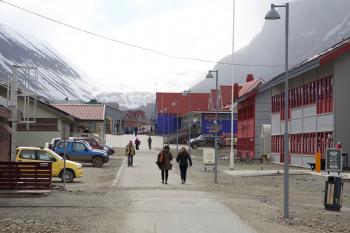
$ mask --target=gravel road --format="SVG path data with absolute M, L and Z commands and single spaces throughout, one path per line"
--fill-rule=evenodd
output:
M 332 212 L 324 210 L 323 203 L 325 177 L 310 175 L 290 175 L 290 213 L 291 219 L 282 219 L 283 195 L 283 175 L 251 177 L 235 177 L 222 171 L 228 169 L 227 150 L 220 151 L 218 184 L 213 183 L 214 177 L 212 172 L 204 171 L 200 150 L 193 151 L 194 159 L 194 166 L 189 168 L 187 190 L 200 191 L 206 192 L 216 196 L 220 203 L 228 207 L 246 223 L 258 232 L 267 233 L 276 233 L 315 232 L 319 233 L 334 232 L 350 232 L 350 183 L 344 183 L 344 194 L 343 207 L 340 212 Z M 113 186 L 116 175 L 124 159 L 123 149 L 119 149 L 116 156 L 112 156 L 111 161 L 102 168 L 96 168 L 86 165 L 84 177 L 71 184 L 67 184 L 67 191 L 60 189 L 62 183 L 56 178 L 54 182 L 55 188 L 49 195 L 0 195 L 0 232 L 95 232 L 111 232 L 122 233 L 120 227 L 125 221 L 124 217 L 131 203 L 130 194 L 133 190 L 123 187 Z M 252 164 L 236 163 L 235 170 L 264 170 L 281 169 L 281 165 L 269 165 L 257 163 Z M 180 182 L 178 169 L 176 163 L 171 173 L 171 182 Z M 171 190 L 181 191 L 181 188 L 175 188 Z

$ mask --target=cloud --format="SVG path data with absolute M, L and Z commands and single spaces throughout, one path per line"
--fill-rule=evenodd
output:
M 178 56 L 201 58 L 216 61 L 231 52 L 232 36 L 232 0 L 213 1 L 209 0 L 117 0 L 29 0 L 25 1 L 13 0 L 11 2 L 45 15 L 82 28 L 118 39 Z M 212 68 L 214 64 L 172 59 L 90 36 L 38 18 L 4 5 L 0 3 L 0 21 L 19 30 L 29 33 L 44 40 L 52 45 L 83 70 L 103 91 L 154 91 L 156 81 L 158 90 L 177 91 L 187 89 L 205 75 L 208 69 Z M 264 5 L 268 9 L 269 5 L 267 0 L 245 0 L 236 2 L 237 24 L 241 25 L 236 28 L 236 48 L 246 45 L 260 29 L 263 23 Z

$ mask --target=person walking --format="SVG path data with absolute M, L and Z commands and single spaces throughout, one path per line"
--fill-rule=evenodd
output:
M 179 165 L 181 176 L 181 180 L 183 185 L 186 181 L 186 175 L 188 166 L 192 166 L 192 162 L 191 158 L 189 154 L 185 148 L 186 147 L 182 147 L 180 150 L 179 154 L 177 156 L 176 160 Z
M 139 150 L 139 145 L 140 147 L 141 142 L 137 137 L 135 140 L 136 151 L 137 150 Z
M 125 156 L 129 157 L 128 158 L 128 167 L 133 166 L 133 157 L 135 154 L 135 149 L 132 141 L 129 141 L 128 145 L 126 147 L 125 152 Z
M 171 162 L 173 158 L 172 153 L 171 155 L 170 149 L 168 145 L 165 145 L 163 149 L 158 155 L 156 163 L 157 163 L 159 168 L 161 171 L 162 184 L 163 183 L 168 184 L 169 170 L 173 169 L 172 168 L 172 166 Z
M 152 139 L 150 135 L 147 141 L 148 143 L 149 150 L 151 150 Z

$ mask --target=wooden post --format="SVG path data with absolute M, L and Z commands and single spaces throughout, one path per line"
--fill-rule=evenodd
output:
M 320 172 L 321 170 L 321 154 L 320 152 L 316 152 L 315 159 L 315 170 L 316 172 Z

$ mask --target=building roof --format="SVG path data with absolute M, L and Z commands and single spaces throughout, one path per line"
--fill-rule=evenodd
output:
M 288 78 L 291 79 L 310 70 L 314 69 L 335 59 L 350 50 L 350 37 L 334 45 L 318 54 L 317 54 L 289 69 L 288 72 Z M 284 72 L 274 77 L 262 86 L 258 91 L 263 91 L 281 83 L 284 82 L 285 72 Z
M 233 86 L 229 85 L 230 86 L 222 86 L 224 85 L 220 86 L 220 91 L 222 106 L 224 106 L 231 101 L 233 97 L 232 96 Z
M 209 110 L 215 110 L 216 108 L 217 103 L 216 96 L 216 89 L 211 89 L 210 92 L 208 107 Z
M 176 114 L 177 107 L 172 105 L 173 102 L 178 102 L 178 114 L 181 115 L 185 114 L 189 112 L 189 105 L 191 102 L 191 111 L 207 111 L 208 109 L 209 95 L 208 93 L 190 93 L 185 96 L 181 93 L 162 93 L 158 92 L 157 94 L 156 92 L 156 98 L 157 112 L 160 113 Z
M 80 120 L 93 121 L 104 121 L 105 117 L 105 105 L 101 104 L 81 104 L 77 103 L 79 104 L 52 104 L 52 106 L 71 115 Z

